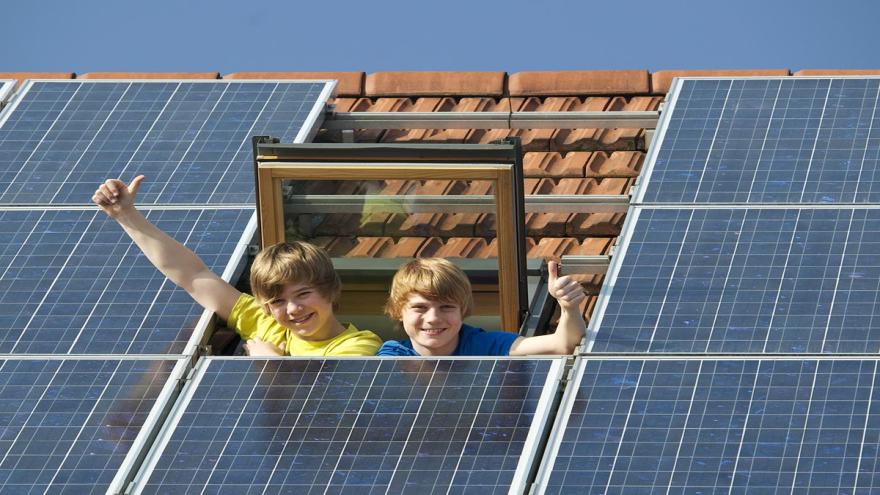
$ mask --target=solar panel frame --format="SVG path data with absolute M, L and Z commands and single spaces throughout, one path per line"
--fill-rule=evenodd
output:
M 743 473 L 737 470 L 739 460 L 747 457 L 753 460 L 763 457 L 780 464 L 779 469 L 783 469 L 783 454 L 767 454 L 767 448 L 777 448 L 780 443 L 787 445 L 792 443 L 791 436 L 802 432 L 794 466 L 789 462 L 791 491 L 797 487 L 806 490 L 814 475 L 821 477 L 835 472 L 826 468 L 837 458 L 849 457 L 856 465 L 853 471 L 837 471 L 841 478 L 850 473 L 853 478 L 853 493 L 870 493 L 880 479 L 876 474 L 876 455 L 880 450 L 880 399 L 873 393 L 880 371 L 880 359 L 875 353 L 845 356 L 812 355 L 808 356 L 686 356 L 654 355 L 642 357 L 621 355 L 613 356 L 577 357 L 572 372 L 573 377 L 563 396 L 556 419 L 548 439 L 545 455 L 536 477 L 533 493 L 539 495 L 546 493 L 584 493 L 587 487 L 556 484 L 550 487 L 551 477 L 556 473 L 571 473 L 568 469 L 555 470 L 560 450 L 567 434 L 575 450 L 582 437 L 588 443 L 601 442 L 616 448 L 614 465 L 600 464 L 608 478 L 607 490 L 615 473 L 623 444 L 636 448 L 643 439 L 638 425 L 630 427 L 630 415 L 637 414 L 643 422 L 659 409 L 669 410 L 669 415 L 684 416 L 677 428 L 652 423 L 644 426 L 645 430 L 669 428 L 669 435 L 677 436 L 679 446 L 675 456 L 675 464 L 667 471 L 669 487 L 676 493 L 698 488 L 693 486 L 672 485 L 691 474 L 687 466 L 676 472 L 677 462 L 680 457 L 693 463 L 698 463 L 711 455 L 705 450 L 697 450 L 700 440 L 694 438 L 693 431 L 724 429 L 718 423 L 725 414 L 724 407 L 712 408 L 711 398 L 704 394 L 698 399 L 707 406 L 692 413 L 692 407 L 697 391 L 711 390 L 715 386 L 729 398 L 728 402 L 747 402 L 747 409 L 737 412 L 746 419 L 739 423 L 731 416 L 729 430 L 739 429 L 737 460 L 730 473 L 727 488 L 715 486 L 717 493 L 746 493 L 764 488 L 760 493 L 780 493 L 777 481 L 777 491 L 769 492 L 765 487 L 741 486 L 751 482 L 749 472 Z M 569 427 L 576 401 L 581 400 L 583 378 L 588 375 L 587 367 L 596 362 L 600 366 L 606 363 L 641 364 L 642 368 L 636 375 L 634 383 L 622 378 L 610 386 L 596 392 L 601 402 L 615 401 L 615 409 L 608 409 L 608 404 L 595 406 L 593 413 L 602 415 L 613 421 L 613 417 L 626 416 L 625 422 L 608 428 L 621 431 L 602 439 L 590 436 L 576 425 Z M 696 377 L 691 386 L 690 398 L 672 398 L 655 391 L 653 385 L 641 386 L 642 377 L 656 378 L 643 367 L 647 363 L 661 365 L 665 363 L 697 363 L 700 367 L 696 373 L 688 373 Z M 729 383 L 710 381 L 709 388 L 705 388 L 706 377 L 715 378 L 715 372 L 703 373 L 701 366 L 706 363 L 718 365 L 755 363 L 753 383 L 740 384 L 739 394 Z M 812 383 L 798 383 L 800 395 L 773 395 L 771 388 L 785 386 L 785 380 L 775 373 L 761 373 L 764 365 L 773 368 L 800 364 L 802 368 L 815 364 Z M 838 428 L 843 407 L 851 403 L 849 428 L 861 429 L 858 455 L 827 444 L 836 442 L 852 442 L 852 436 L 847 436 Z M 873 366 L 871 376 L 866 378 L 862 370 L 846 374 L 858 377 L 859 385 L 851 387 L 833 374 L 834 367 L 853 366 L 845 363 Z M 655 486 L 615 484 L 612 490 L 602 493 L 654 493 Z M 806 402 L 807 406 L 782 411 L 770 405 L 788 400 L 794 402 Z M 768 481 L 759 477 L 764 474 L 773 475 L 773 470 L 754 468 L 751 464 L 744 469 L 755 471 L 756 484 Z M 846 390 L 869 390 L 867 399 L 844 396 Z M 801 424 L 779 424 L 780 419 L 802 417 Z M 662 446 L 654 442 L 650 455 L 659 458 Z M 630 391 L 626 398 L 614 397 L 614 388 Z M 867 458 L 875 458 L 874 467 L 861 467 L 862 461 Z M 827 392 L 827 396 L 813 399 L 818 386 Z M 655 404 L 652 413 L 647 403 L 652 401 L 671 403 L 661 407 Z M 852 417 L 864 415 L 864 419 L 853 427 Z M 620 461 L 623 471 L 627 473 L 630 466 L 626 460 Z M 663 382 L 658 388 L 674 389 L 674 384 Z M 811 488 L 811 492 L 822 493 L 829 487 Z M 586 423 L 589 413 L 585 411 L 578 419 Z M 787 434 L 783 439 L 773 435 L 777 430 Z M 799 468 L 801 459 L 807 459 L 812 463 Z M 630 460 L 636 459 L 635 454 L 628 451 L 625 457 Z M 691 405 L 678 407 L 677 403 L 689 401 Z M 808 397 L 801 389 L 809 385 Z M 693 417 L 703 419 L 701 423 L 692 422 Z M 817 384 L 816 378 L 823 376 L 823 383 Z M 820 405 L 813 412 L 814 399 Z M 857 403 L 862 403 L 861 410 L 855 411 Z M 751 450 L 742 451 L 747 442 Z M 861 476 L 872 474 L 866 482 Z M 789 493 L 789 487 L 783 485 L 784 493 Z M 791 456 L 789 451 L 784 457 L 790 461 Z M 803 450 L 808 443 L 813 449 Z M 749 380 L 752 375 L 740 374 Z M 747 395 L 744 399 L 741 393 L 744 389 Z M 709 473 L 718 473 L 710 469 L 705 469 Z M 682 453 L 684 444 L 689 449 Z M 775 416 L 768 419 L 764 415 Z M 670 468 L 667 462 L 663 467 Z
M 170 366 L 167 377 L 155 397 L 115 398 L 110 400 L 154 400 L 127 451 L 122 457 L 112 479 L 107 479 L 107 493 L 121 493 L 128 482 L 168 411 L 173 404 L 178 391 L 179 382 L 185 377 L 190 367 L 191 358 L 170 358 L 162 356 L 116 356 L 105 359 L 97 356 L 75 356 L 30 355 L 26 356 L 1 356 L 0 361 L 5 369 L 5 363 L 44 362 L 48 364 L 58 363 L 54 374 L 47 383 L 33 386 L 44 387 L 39 399 L 20 428 L 39 429 L 42 425 L 28 425 L 31 418 L 38 414 L 37 421 L 43 421 L 39 415 L 46 415 L 45 419 L 49 420 L 48 412 L 35 409 L 42 405 L 43 400 L 71 401 L 71 387 L 66 379 L 54 380 L 67 364 L 78 362 L 111 363 L 116 362 L 118 366 L 143 362 L 150 362 L 157 366 Z M 80 424 L 80 434 L 88 428 L 95 429 L 109 425 L 104 424 L 88 426 L 89 421 L 96 419 L 106 421 L 111 411 L 104 411 L 100 409 L 102 393 L 99 397 L 85 396 L 82 401 L 94 401 L 90 412 L 83 418 L 81 423 L 61 425 L 52 424 L 48 426 L 55 428 L 60 426 L 75 427 Z M 77 448 L 84 449 L 90 445 L 90 438 L 80 443 L 78 433 L 77 438 L 69 442 L 65 459 Z M 62 406 L 55 413 L 68 414 L 74 421 L 78 417 L 76 412 L 69 410 L 69 406 Z M 131 369 L 114 371 L 104 387 L 106 392 L 115 376 L 121 373 L 131 374 Z M 54 488 L 59 491 L 68 492 L 63 488 L 76 485 L 58 485 L 50 482 L 46 487 L 47 492 Z M 54 467 L 53 482 L 64 467 L 62 460 L 62 464 Z M 15 446 L 21 431 L 9 447 Z M 7 477 L 0 483 L 6 488 Z M 4 432 L 10 432 L 11 428 L 5 427 Z M 43 465 L 41 473 L 49 466 Z M 3 380 L 4 388 L 8 382 Z M 56 391 L 50 393 L 50 388 Z
M 135 495 L 143 493 L 166 449 L 203 380 L 212 362 L 225 361 L 254 362 L 277 361 L 303 361 L 308 362 L 341 361 L 374 361 L 379 363 L 376 368 L 377 374 L 382 362 L 411 362 L 415 363 L 431 361 L 541 361 L 549 363 L 550 368 L 546 376 L 542 390 L 508 493 L 524 493 L 530 475 L 539 461 L 538 450 L 542 443 L 542 437 L 550 426 L 553 401 L 557 394 L 566 368 L 567 358 L 563 357 L 549 358 L 500 358 L 460 357 L 400 357 L 391 359 L 371 357 L 298 358 L 261 358 L 217 356 L 205 356 L 198 361 L 187 382 L 170 412 L 140 469 L 125 492 Z M 387 487 L 390 491 L 394 474 Z M 246 409 L 249 402 L 241 406 Z M 369 397 L 365 396 L 363 400 L 368 401 Z M 405 454 L 401 450 L 400 457 Z
M 595 353 L 597 340 L 613 330 L 605 321 L 611 302 L 618 308 L 644 303 L 647 307 L 643 318 L 665 330 L 680 329 L 680 320 L 693 320 L 693 340 L 705 348 L 682 348 L 678 343 L 681 337 L 669 337 L 664 333 L 645 341 L 643 337 L 634 340 L 631 347 L 604 341 L 599 352 L 752 353 L 851 353 L 872 352 L 878 341 L 861 334 L 868 322 L 855 325 L 853 319 L 865 312 L 861 295 L 875 268 L 871 253 L 879 248 L 872 234 L 880 217 L 880 205 L 818 206 L 765 205 L 760 206 L 700 205 L 655 205 L 633 207 L 627 217 L 621 236 L 623 240 L 615 252 L 588 328 L 584 350 Z M 774 271 L 773 280 L 779 283 L 778 292 L 785 295 L 775 303 L 772 313 L 758 312 L 754 314 L 772 318 L 765 334 L 757 334 L 750 340 L 715 331 L 716 321 L 707 341 L 699 332 L 706 326 L 699 318 L 714 311 L 723 331 L 745 331 L 733 320 L 742 313 L 726 312 L 733 302 L 754 294 L 757 288 L 746 286 L 755 276 L 747 272 L 742 262 L 760 255 L 759 262 L 751 261 L 748 266 Z M 791 331 L 807 324 L 796 320 L 809 315 L 785 308 L 812 304 L 816 297 L 815 317 L 822 318 L 821 326 L 814 321 L 809 328 L 816 330 L 825 325 L 822 341 L 799 334 L 804 348 L 795 348 Z M 676 295 L 667 305 L 665 298 L 655 314 L 655 300 L 627 299 L 626 287 L 651 290 L 650 281 L 667 284 L 666 293 Z M 767 233 L 776 216 L 786 218 L 779 223 L 780 238 L 772 243 L 789 251 L 784 260 L 772 258 L 758 247 L 768 245 L 761 235 Z M 646 246 L 670 245 L 679 252 L 673 263 L 661 259 L 661 253 L 644 258 L 644 264 L 636 266 Z M 646 232 L 660 226 L 655 232 L 664 233 L 664 212 L 692 217 L 677 221 L 672 241 L 664 241 L 662 235 L 652 237 Z M 717 231 L 709 227 L 727 212 L 732 218 Z M 814 274 L 816 257 L 825 255 L 825 273 Z M 704 299 L 695 300 L 684 297 L 698 289 L 707 292 Z M 695 284 L 705 280 L 718 294 L 708 295 L 710 288 L 699 289 Z M 712 267 L 721 274 L 707 278 L 704 272 Z M 773 293 L 772 287 L 763 290 L 762 303 Z M 640 249 L 627 259 L 633 243 L 639 243 Z M 699 303 L 704 313 L 696 314 L 691 306 Z M 761 341 L 765 343 L 761 351 L 750 348 Z M 763 328 L 756 321 L 754 328 L 758 332 Z M 642 283 L 635 283 L 634 278 L 646 278 Z M 659 268 L 666 268 L 669 273 L 658 273 Z M 617 317 L 627 317 L 625 313 L 613 313 Z
M 17 81 L 12 80 L 0 79 L 0 110 L 6 107 L 4 106 L 9 96 L 13 91 Z
M 716 201 L 647 201 L 646 196 L 652 187 L 652 177 L 654 176 L 658 155 L 665 144 L 667 132 L 679 101 L 683 85 L 692 81 L 780 81 L 795 84 L 799 81 L 829 81 L 829 92 L 833 81 L 844 80 L 866 80 L 877 81 L 880 76 L 861 75 L 863 76 L 799 76 L 795 78 L 782 76 L 706 77 L 680 77 L 674 78 L 667 96 L 666 106 L 661 115 L 655 134 L 649 147 L 642 173 L 635 186 L 631 203 L 640 205 L 676 204 L 693 205 L 720 203 Z M 850 200 L 831 203 L 840 205 L 865 204 L 865 201 Z M 791 203 L 808 204 L 823 204 L 823 202 L 782 202 L 774 201 L 767 204 L 787 204 Z M 751 204 L 760 204 L 760 201 L 747 201 Z M 872 122 L 878 118 L 876 114 L 871 117 Z M 737 204 L 737 202 L 725 202 L 722 204 Z M 702 183 L 697 183 L 698 189 Z M 704 163 L 703 170 L 707 168 Z M 869 135 L 866 140 L 870 139 Z
M 135 270 L 138 280 L 145 278 L 154 281 L 161 281 L 161 287 L 148 297 L 163 304 L 169 302 L 167 299 L 172 293 L 177 300 L 183 301 L 199 311 L 192 316 L 198 318 L 191 333 L 185 342 L 175 340 L 174 347 L 180 347 L 179 351 L 160 354 L 154 351 L 145 353 L 169 356 L 180 355 L 195 355 L 199 345 L 205 340 L 213 313 L 201 308 L 149 263 L 137 247 L 114 222 L 94 208 L 60 208 L 0 207 L 0 220 L 8 213 L 20 213 L 24 215 L 50 215 L 50 220 L 40 227 L 28 227 L 32 233 L 39 228 L 41 233 L 35 248 L 25 253 L 22 262 L 21 248 L 11 247 L 14 252 L 6 253 L 0 250 L 0 254 L 11 262 L 18 259 L 17 264 L 27 263 L 35 266 L 12 268 L 12 264 L 0 273 L 0 280 L 9 289 L 20 283 L 15 281 L 22 276 L 24 280 L 32 276 L 25 273 L 35 270 L 39 271 L 38 279 L 43 280 L 46 276 L 55 277 L 55 282 L 42 293 L 43 301 L 39 302 L 34 308 L 31 318 L 49 325 L 54 325 L 55 318 L 37 320 L 37 315 L 41 313 L 46 316 L 45 311 L 55 311 L 50 306 L 61 300 L 70 283 L 73 291 L 85 290 L 75 283 L 83 277 L 74 276 L 84 269 L 79 264 L 84 262 L 92 253 L 76 243 L 67 255 L 68 259 L 58 266 L 52 251 L 46 250 L 41 254 L 41 249 L 38 244 L 43 235 L 53 238 L 55 242 L 60 242 L 57 237 L 65 234 L 52 232 L 52 219 L 59 219 L 59 215 L 72 214 L 82 216 L 84 222 L 91 217 L 83 232 L 72 233 L 82 239 L 87 233 L 98 234 L 94 240 L 97 244 L 109 242 L 119 246 L 125 246 L 125 253 L 122 258 L 108 260 L 105 264 L 105 268 L 117 267 L 112 273 L 96 275 L 95 281 L 105 280 L 108 285 L 113 283 L 124 284 L 127 272 L 116 275 L 115 271 L 123 264 L 126 258 L 141 259 L 141 265 L 126 265 L 126 270 Z M 215 236 L 222 235 L 222 230 L 218 228 L 195 232 L 196 227 L 209 221 L 216 221 L 224 219 L 214 215 L 228 211 L 242 220 L 247 219 L 240 234 L 237 230 L 228 231 L 229 240 L 236 239 L 234 245 L 230 242 L 226 244 L 231 250 L 223 266 L 213 269 L 222 269 L 221 278 L 229 282 L 235 281 L 243 268 L 243 261 L 256 229 L 256 216 L 254 208 L 220 207 L 195 208 L 190 207 L 146 207 L 141 210 L 146 216 L 162 223 L 160 215 L 180 212 L 184 215 L 181 222 L 193 222 L 188 226 L 190 235 L 207 236 Z M 131 341 L 123 354 L 103 352 L 90 341 L 78 344 L 79 338 L 75 339 L 66 350 L 67 355 L 88 354 L 110 356 L 137 355 L 138 347 L 153 348 L 165 341 L 152 342 L 151 335 L 145 335 L 146 340 L 135 340 L 138 334 L 146 322 L 162 317 L 165 309 L 159 308 L 154 310 L 148 308 L 144 314 L 132 312 L 132 316 L 140 318 L 139 331 L 130 336 Z M 19 329 L 15 326 L 9 328 L 9 337 L 18 339 L 8 352 L 0 353 L 0 357 L 9 356 L 46 353 L 44 341 L 33 339 L 52 337 L 54 333 L 47 333 L 41 325 L 31 330 L 36 333 L 31 338 L 24 330 L 28 325 Z M 107 316 L 112 319 L 116 317 L 112 314 L 95 313 L 96 323 L 88 327 L 91 316 L 85 319 L 80 333 L 87 329 L 107 331 L 97 319 Z M 223 242 L 222 237 L 215 239 L 208 237 L 205 246 L 217 246 Z M 94 302 L 106 305 L 108 310 L 112 304 L 122 304 L 106 300 L 101 296 Z M 24 352 L 18 348 L 20 342 L 29 349 L 35 344 L 35 351 Z M 201 241 L 197 238 L 192 240 L 191 246 L 200 251 L 197 247 Z M 65 284 L 59 289 L 55 288 L 56 281 Z M 179 317 L 173 310 L 170 314 L 173 319 Z M 17 314 L 21 317 L 23 309 L 19 308 Z M 74 265 L 68 263 L 72 259 L 78 263 Z M 48 268 L 52 269 L 53 273 L 44 273 Z M 122 345 L 123 339 L 119 338 L 117 344 Z M 63 273 L 68 274 L 67 278 L 60 278 Z M 11 270 L 16 273 L 10 273 L 7 281 L 7 273 Z M 6 321 L 13 317 L 6 314 Z M 33 241 L 29 233 L 27 240 Z M 181 223 L 182 228 L 188 228 L 185 224 Z M 63 249 L 65 245 L 61 244 L 58 248 Z M 43 311 L 44 302 L 48 307 Z M 230 224 L 229 229 L 237 228 Z M 137 270 L 143 271 L 139 276 Z M 24 275 L 16 275 L 19 271 Z M 101 236 L 102 229 L 106 231 Z M 211 253 L 202 253 L 206 256 Z
M 218 110 L 218 117 L 212 121 L 208 118 L 215 111 L 196 110 L 204 113 L 204 117 L 183 121 L 194 125 L 201 123 L 199 129 L 179 129 L 174 126 L 180 124 L 169 115 L 165 115 L 165 108 L 149 110 L 156 114 L 144 123 L 161 122 L 163 127 L 154 130 L 152 126 L 148 129 L 123 131 L 133 135 L 137 133 L 143 134 L 140 144 L 132 149 L 127 148 L 122 152 L 112 147 L 107 151 L 121 155 L 124 159 L 112 165 L 113 170 L 95 171 L 94 167 L 88 168 L 88 173 L 100 175 L 101 179 L 107 176 L 125 176 L 134 163 L 140 161 L 140 170 L 131 170 L 131 172 L 146 172 L 148 180 L 141 192 L 141 204 L 203 204 L 207 202 L 223 204 L 250 204 L 250 200 L 244 201 L 230 201 L 227 196 L 237 197 L 236 195 L 224 190 L 210 192 L 207 201 L 193 200 L 193 195 L 201 193 L 184 190 L 178 192 L 180 181 L 176 182 L 171 192 L 165 192 L 170 180 L 178 176 L 185 176 L 191 172 L 204 175 L 210 172 L 201 161 L 196 159 L 201 152 L 191 146 L 198 141 L 192 141 L 185 150 L 178 149 L 166 150 L 160 147 L 168 144 L 161 138 L 165 134 L 179 135 L 178 140 L 182 141 L 185 132 L 195 132 L 194 138 L 201 136 L 206 137 L 203 144 L 207 144 L 213 132 L 223 133 L 222 128 L 204 128 L 208 122 L 221 123 L 223 111 Z M 294 143 L 302 143 L 312 138 L 318 130 L 328 100 L 335 95 L 337 84 L 335 80 L 186 80 L 160 79 L 151 80 L 139 79 L 68 80 L 67 80 L 33 79 L 24 82 L 0 116 L 0 130 L 2 130 L 8 121 L 33 89 L 35 84 L 65 85 L 78 88 L 100 85 L 128 84 L 129 88 L 135 85 L 141 89 L 158 87 L 175 84 L 181 87 L 191 88 L 208 85 L 214 85 L 219 87 L 243 89 L 249 86 L 256 87 L 260 85 L 273 84 L 277 87 L 265 98 L 264 109 L 271 99 L 289 89 L 319 84 L 323 85 L 311 107 L 302 112 L 303 122 L 293 139 Z M 107 143 L 114 144 L 114 140 L 106 141 L 112 134 L 120 132 L 110 128 L 101 134 L 100 128 L 87 134 L 93 137 L 84 148 L 60 152 L 69 153 L 77 157 L 67 174 L 77 172 L 80 177 L 86 172 L 85 168 L 79 166 L 79 161 L 89 154 L 103 152 L 103 144 Z M 262 111 L 250 122 L 250 130 L 234 150 L 226 149 L 221 152 L 208 151 L 206 156 L 225 153 L 229 155 L 218 162 L 235 161 L 237 156 L 250 155 L 250 136 L 266 132 L 256 127 Z M 3 204 L 11 205 L 20 204 L 42 204 L 46 202 L 41 198 L 50 192 L 37 191 L 17 192 L 13 196 L 25 198 L 34 197 L 38 200 L 25 200 L 5 199 L 12 194 L 9 185 L 3 185 L 0 195 L 3 199 Z M 167 154 L 173 158 L 170 162 L 177 163 L 164 182 L 156 181 L 157 176 L 167 173 L 164 164 L 154 175 L 148 171 L 159 165 L 155 160 L 144 160 L 154 155 L 159 156 Z M 219 184 L 228 182 L 227 176 L 231 169 L 238 173 L 252 173 L 249 160 L 248 164 L 237 170 L 229 163 L 222 167 L 211 167 L 215 174 L 223 171 L 223 176 L 215 182 Z M 49 201 L 56 205 L 69 205 L 78 206 L 86 203 L 88 199 L 80 201 L 69 201 L 70 192 L 59 200 L 54 199 L 60 194 L 60 188 Z M 41 149 L 41 155 L 51 151 L 52 143 L 46 149 L 39 148 L 50 131 L 46 131 L 45 135 L 33 146 L 33 150 L 22 148 L 21 153 L 31 150 L 31 155 Z M 53 166 L 67 165 L 69 157 L 57 163 L 58 157 L 47 160 L 38 161 L 37 164 L 46 164 Z M 65 109 L 59 109 L 57 115 L 51 118 L 52 128 L 62 114 L 69 118 L 76 113 L 63 113 Z M 64 180 L 79 193 L 83 193 L 85 185 L 74 181 Z M 52 142 L 61 142 L 60 131 L 54 131 Z M 165 104 L 170 103 L 177 89 L 165 96 Z M 19 180 L 17 176 L 27 170 L 23 165 L 15 173 L 14 180 Z M 225 101 L 223 108 L 231 107 L 235 100 Z M 135 105 L 137 100 L 125 100 L 127 106 Z M 115 106 L 107 111 L 107 120 L 115 110 Z M 104 165 L 109 166 L 108 158 L 101 158 Z M 149 137 L 152 144 L 142 149 Z M 180 101 L 176 104 L 181 108 L 187 101 Z M 186 169 L 180 168 L 184 161 L 189 165 Z M 162 184 L 162 189 L 157 192 L 152 189 L 157 188 Z M 73 97 L 68 97 L 66 101 L 68 105 Z M 120 113 L 124 114 L 128 107 L 124 107 Z M 241 133 L 242 128 L 230 132 Z M 28 184 L 28 177 L 24 177 L 24 184 Z M 121 93 L 117 104 L 123 101 Z M 76 104 L 83 105 L 89 103 L 85 101 Z M 30 161 L 30 157 L 24 161 L 25 165 Z M 86 197 L 86 193 L 75 195 Z M 10 168 L 5 174 L 13 173 Z M 185 98 L 187 93 L 183 93 L 181 98 Z M 173 200 L 165 200 L 166 195 Z M 46 170 L 38 173 L 45 175 Z M 279 131 L 274 135 L 279 135 L 283 132 Z M 100 133 L 101 139 L 96 141 Z M 242 123 L 248 123 L 246 118 Z M 121 166 L 121 171 L 115 170 Z M 218 98 L 216 105 L 221 102 Z M 131 156 L 125 157 L 128 152 Z

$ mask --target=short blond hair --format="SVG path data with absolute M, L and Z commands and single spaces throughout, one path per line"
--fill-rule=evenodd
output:
M 401 320 L 404 306 L 412 294 L 417 294 L 427 299 L 452 302 L 460 307 L 463 318 L 469 316 L 473 305 L 473 300 L 471 284 L 466 274 L 457 266 L 443 258 L 420 258 L 411 261 L 400 267 L 394 276 L 389 296 L 384 308 L 386 315 L 395 320 Z
M 276 298 L 283 290 L 285 286 L 292 284 L 304 284 L 312 287 L 322 295 L 333 303 L 337 303 L 341 292 L 341 282 L 326 251 L 319 247 L 303 242 L 296 241 L 287 243 L 279 243 L 263 249 L 256 257 L 251 268 L 250 281 L 252 293 L 262 304 Z

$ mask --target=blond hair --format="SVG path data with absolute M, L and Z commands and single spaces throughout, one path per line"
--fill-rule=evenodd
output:
M 303 242 L 295 241 L 287 243 L 279 243 L 263 249 L 256 257 L 251 267 L 250 282 L 253 295 L 261 302 L 268 302 L 280 294 L 286 285 L 295 284 L 303 284 L 311 287 L 334 304 L 338 301 L 341 291 L 341 283 L 328 254 L 322 248 Z
M 395 320 L 401 320 L 403 309 L 407 301 L 412 294 L 417 294 L 427 299 L 452 302 L 458 305 L 461 309 L 462 317 L 467 317 L 470 313 L 473 306 L 473 300 L 471 284 L 466 274 L 456 265 L 442 258 L 419 258 L 411 261 L 400 267 L 394 276 L 389 296 L 384 308 L 386 315 Z

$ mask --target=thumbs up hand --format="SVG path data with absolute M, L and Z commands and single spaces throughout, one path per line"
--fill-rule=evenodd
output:
M 585 293 L 579 282 L 568 276 L 559 277 L 559 263 L 551 260 L 548 265 L 549 272 L 548 285 L 548 291 L 551 296 L 556 299 L 560 307 L 563 311 L 575 309 L 579 311 L 579 305 L 586 297 Z
M 133 209 L 135 204 L 135 199 L 139 188 L 145 178 L 143 175 L 139 175 L 128 184 L 118 179 L 109 179 L 99 186 L 92 198 L 92 201 L 111 217 L 115 218 Z

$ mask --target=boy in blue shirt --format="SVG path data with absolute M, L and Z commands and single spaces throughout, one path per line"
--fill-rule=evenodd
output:
M 541 336 L 523 337 L 511 332 L 487 331 L 464 324 L 462 320 L 470 314 L 473 301 L 471 285 L 465 273 L 450 261 L 438 258 L 424 258 L 411 261 L 400 268 L 395 275 L 385 311 L 388 316 L 401 323 L 409 339 L 400 341 L 386 341 L 376 355 L 383 356 L 517 356 L 549 354 L 571 354 L 582 338 L 587 328 L 578 306 L 586 297 L 581 285 L 569 276 L 558 277 L 558 264 L 550 261 L 549 268 L 548 292 L 558 301 L 561 311 L 559 323 L 554 333 Z

